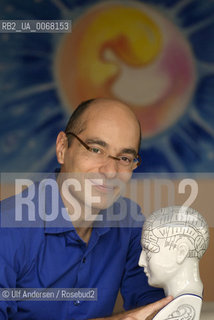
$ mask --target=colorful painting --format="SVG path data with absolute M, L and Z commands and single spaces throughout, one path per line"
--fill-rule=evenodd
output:
M 119 99 L 129 104 L 136 114 L 141 124 L 142 136 L 140 153 L 144 163 L 138 168 L 138 172 L 213 172 L 214 166 L 214 0 L 158 0 L 128 1 L 43 0 L 2 0 L 0 4 L 1 19 L 46 20 L 72 19 L 72 33 L 0 33 L 0 111 L 1 135 L 0 142 L 1 152 L 0 163 L 1 171 L 52 171 L 57 165 L 55 157 L 55 141 L 58 131 L 63 129 L 70 114 L 81 101 L 95 97 L 109 97 Z

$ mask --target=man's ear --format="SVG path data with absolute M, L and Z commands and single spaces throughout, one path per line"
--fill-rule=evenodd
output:
M 187 243 L 185 242 L 181 242 L 181 243 L 177 245 L 177 262 L 178 264 L 182 264 L 183 262 L 186 258 L 189 252 L 189 247 Z
M 65 132 L 61 131 L 58 135 L 56 141 L 56 153 L 57 159 L 59 164 L 63 164 L 64 162 L 64 158 L 65 152 L 68 147 L 67 137 L 66 136 Z

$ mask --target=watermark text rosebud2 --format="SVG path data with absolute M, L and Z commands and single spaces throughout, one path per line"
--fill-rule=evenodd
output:
M 88 223 L 95 222 L 97 227 L 103 227 L 106 222 L 106 226 L 115 227 L 130 227 L 130 221 L 129 216 L 137 224 L 133 225 L 138 228 L 144 220 L 144 216 L 162 207 L 167 206 L 178 205 L 186 207 L 192 206 L 199 195 L 199 189 L 198 182 L 191 178 L 175 178 L 170 179 L 163 177 L 158 178 L 149 176 L 144 174 L 135 174 L 128 184 L 118 179 L 108 181 L 94 175 L 86 178 L 84 173 L 59 174 L 56 179 L 55 174 L 43 173 L 38 173 L 36 177 L 30 179 L 26 175 L 18 173 L 7 173 L 4 178 L 1 173 L 1 189 L 3 193 L 9 183 L 5 183 L 4 180 L 9 180 L 13 184 L 15 197 L 12 198 L 13 204 L 9 201 L 2 201 L 1 206 L 1 227 L 45 227 L 68 227 L 72 223 L 77 227 L 78 223 L 84 221 L 88 227 Z M 94 208 L 99 208 L 99 214 L 94 214 Z M 178 204 L 177 200 L 178 194 L 182 199 Z M 141 214 L 140 206 L 144 215 Z

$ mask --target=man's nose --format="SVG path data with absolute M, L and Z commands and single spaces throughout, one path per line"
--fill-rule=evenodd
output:
M 107 178 L 115 178 L 117 174 L 118 168 L 117 170 L 118 165 L 117 160 L 114 159 L 110 157 L 109 157 L 107 158 L 106 158 L 105 162 L 101 165 L 99 169 L 100 173 L 104 174 L 106 177 Z
M 139 266 L 141 267 L 145 267 L 147 265 L 146 254 L 142 249 L 141 253 L 138 263 Z

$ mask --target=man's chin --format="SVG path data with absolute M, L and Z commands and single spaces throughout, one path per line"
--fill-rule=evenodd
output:
M 114 187 L 98 186 L 94 186 L 92 190 L 92 197 L 97 200 L 97 201 L 93 203 L 93 206 L 99 207 L 99 206 L 103 208 L 103 206 L 106 208 L 110 207 L 121 195 L 121 190 L 118 186 Z
M 99 199 L 99 201 L 98 202 L 94 202 L 91 204 L 92 210 L 93 212 L 93 209 L 100 210 L 104 210 L 112 206 L 117 200 L 120 196 L 120 194 L 118 191 L 117 193 L 105 194 L 96 194 L 97 200 Z

